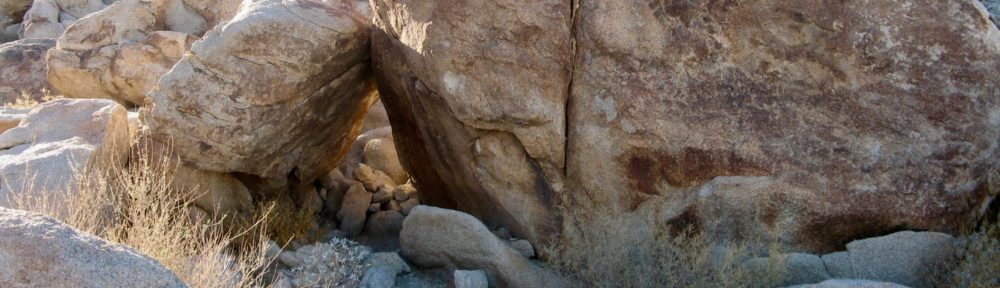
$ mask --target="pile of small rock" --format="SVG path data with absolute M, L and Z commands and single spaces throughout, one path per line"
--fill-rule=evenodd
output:
M 335 218 L 340 222 L 340 229 L 352 237 L 361 235 L 363 231 L 370 238 L 395 238 L 401 229 L 403 220 L 412 208 L 420 204 L 419 194 L 412 181 L 397 186 L 387 174 L 380 170 L 376 170 L 362 163 L 355 171 L 353 179 L 346 179 L 342 180 L 343 185 L 347 187 L 342 196 L 342 202 Z

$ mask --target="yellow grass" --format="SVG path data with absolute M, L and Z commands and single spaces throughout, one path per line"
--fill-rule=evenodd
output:
M 159 261 L 191 287 L 267 287 L 262 272 L 272 259 L 265 258 L 266 240 L 261 223 L 266 222 L 270 213 L 266 213 L 245 231 L 228 231 L 222 227 L 223 219 L 208 219 L 197 223 L 188 216 L 190 191 L 173 191 L 170 185 L 172 178 L 168 161 L 151 162 L 149 155 L 140 155 L 124 168 L 106 164 L 75 173 L 74 180 L 66 185 L 66 191 L 32 191 L 31 187 L 9 196 L 14 208 L 48 214 L 78 229 L 115 242 L 127 245 Z M 121 163 L 121 161 L 100 161 L 100 163 Z M 74 195 L 68 198 L 60 195 Z

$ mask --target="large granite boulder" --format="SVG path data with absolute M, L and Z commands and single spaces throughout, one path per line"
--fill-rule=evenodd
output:
M 986 175 L 997 168 L 1000 112 L 1000 82 L 994 81 L 1000 68 L 1000 34 L 973 0 L 944 1 L 836 2 L 760 1 L 752 4 L 724 2 L 680 4 L 623 2 L 584 2 L 579 9 L 577 66 L 572 88 L 567 178 L 573 179 L 575 199 L 605 204 L 623 212 L 638 208 L 655 211 L 654 222 L 686 222 L 718 238 L 775 238 L 807 250 L 831 251 L 854 239 L 880 235 L 902 228 L 953 232 L 977 218 L 981 206 L 997 194 L 984 186 Z M 594 163 L 602 163 L 604 169 L 593 169 Z
M 46 79 L 46 67 L 45 56 L 48 50 L 55 46 L 55 41 L 51 39 L 25 39 L 0 45 L 0 104 L 8 104 L 16 102 L 22 95 L 28 96 L 26 100 L 42 101 L 45 94 L 43 90 L 47 89 L 53 92 Z
M 7 287 L 188 287 L 179 278 L 157 261 L 123 245 L 110 243 L 97 237 L 77 231 L 71 227 L 47 216 L 24 211 L 0 208 L 0 252 L 0 281 Z
M 686 226 L 717 239 L 775 239 L 801 250 L 834 251 L 849 241 L 903 229 L 953 232 L 974 221 L 996 194 L 983 184 L 995 168 L 1000 136 L 1000 34 L 981 4 L 971 0 L 870 2 L 730 1 L 583 1 L 573 8 L 566 1 L 533 3 L 376 0 L 372 55 L 381 97 L 389 114 L 402 163 L 409 169 L 431 203 L 466 210 L 493 225 L 506 226 L 529 240 L 556 238 L 560 228 L 556 202 L 572 211 L 595 206 L 645 219 L 650 227 Z
M 80 100 L 60 99 L 41 104 L 30 112 L 18 126 L 0 134 L 0 206 L 9 206 L 8 199 L 47 198 L 57 204 L 64 197 L 74 197 L 76 176 L 85 176 L 81 173 L 98 173 L 124 167 L 129 152 L 128 131 L 125 109 L 113 101 L 105 100 Z M 31 193 L 36 196 L 14 196 L 18 193 Z
M 268 178 L 283 178 L 292 175 L 306 183 L 333 169 L 359 132 L 366 111 L 376 99 L 368 59 L 368 6 L 354 1 L 317 2 L 310 0 L 288 1 L 265 0 L 245 3 L 235 18 L 207 33 L 159 83 L 151 93 L 143 116 L 154 138 L 164 142 L 172 141 L 181 159 L 191 167 L 218 172 L 237 172 Z
M 375 23 L 379 28 L 373 35 L 373 58 L 380 94 L 393 127 L 393 133 L 403 164 L 424 189 L 436 192 L 423 195 L 430 204 L 466 211 L 491 224 L 505 226 L 534 242 L 558 233 L 561 223 L 552 209 L 564 169 L 565 152 L 566 105 L 571 77 L 573 46 L 571 36 L 571 1 L 422 1 L 374 0 Z

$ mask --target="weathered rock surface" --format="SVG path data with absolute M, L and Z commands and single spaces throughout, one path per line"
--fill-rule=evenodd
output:
M 22 29 L 20 33 L 22 39 L 54 39 L 58 38 L 63 34 L 65 29 L 69 28 L 75 21 L 88 15 L 105 9 L 107 6 L 102 0 L 35 0 L 24 16 Z
M 430 203 L 467 211 L 494 225 L 507 226 L 517 235 L 541 244 L 560 231 L 553 199 L 567 199 L 569 209 L 586 202 L 645 219 L 653 226 L 685 224 L 716 239 L 775 239 L 801 250 L 835 251 L 849 241 L 904 229 L 956 232 L 958 227 L 972 223 L 996 192 L 984 188 L 985 175 L 996 170 L 1000 135 L 1000 84 L 995 78 L 1000 69 L 1000 33 L 974 1 L 819 2 L 807 4 L 780 0 L 751 2 L 581 1 L 571 25 L 569 2 L 510 3 L 506 1 L 460 5 L 447 1 L 410 2 L 374 0 L 376 32 L 373 36 L 373 61 L 382 99 L 390 116 L 403 166 L 408 167 Z
M 372 36 L 373 61 L 381 98 L 386 107 L 403 164 L 417 180 L 428 204 L 464 210 L 493 225 L 506 226 L 536 243 L 546 243 L 541 238 L 550 239 L 559 233 L 560 221 L 551 209 L 564 167 L 566 115 L 565 111 L 572 66 L 571 1 L 477 1 L 473 2 L 376 0 L 372 2 L 378 29 Z
M 48 80 L 65 96 L 75 98 L 101 98 L 118 100 L 124 104 L 142 105 L 148 92 L 154 87 L 161 76 L 167 73 L 198 38 L 188 33 L 168 31 L 161 12 L 166 1 L 124 0 L 78 21 L 59 38 L 56 49 L 50 52 L 48 58 Z
M 828 254 L 822 257 L 824 263 L 831 275 L 835 278 L 868 279 L 892 282 L 910 286 L 927 287 L 932 284 L 927 278 L 952 260 L 957 249 L 953 237 L 944 233 L 903 231 L 884 236 L 853 241 L 847 245 L 847 251 Z
M 43 89 L 47 89 L 55 93 L 46 80 L 47 71 L 45 57 L 48 50 L 55 46 L 55 41 L 51 39 L 28 39 L 6 43 L 0 45 L 0 104 L 14 103 L 23 94 L 29 95 L 28 99 L 36 101 L 42 101 L 44 96 Z
M 488 280 L 487 276 L 485 272 L 481 270 L 455 270 L 453 274 L 452 284 L 451 287 L 458 288 L 488 288 Z
M 664 222 L 686 219 L 713 236 L 761 238 L 769 234 L 805 250 L 834 251 L 849 240 L 884 234 L 902 228 L 952 232 L 975 219 L 982 203 L 996 194 L 983 188 L 985 175 L 996 168 L 1000 83 L 992 80 L 1000 69 L 1000 34 L 971 0 L 886 2 L 814 3 L 807 5 L 792 1 L 767 1 L 752 3 L 698 3 L 669 5 L 662 2 L 581 2 L 577 30 L 578 57 L 569 109 L 568 177 L 580 186 L 573 199 L 606 203 L 622 212 L 650 202 L 663 202 L 658 218 Z M 737 184 L 711 181 L 719 176 L 741 176 Z M 603 163 L 605 169 L 592 169 L 594 163 Z
M 172 272 L 153 259 L 143 255 L 124 245 L 110 243 L 94 236 L 79 232 L 68 226 L 50 217 L 23 211 L 0 208 L 0 252 L 0 266 L 5 268 L 0 270 L 0 280 L 6 287 L 187 287 Z
M 60 99 L 44 103 L 33 109 L 18 126 L 0 134 L 0 200 L 0 204 L 4 204 L 12 193 L 32 193 L 39 197 L 46 193 L 56 204 L 63 197 L 72 197 L 75 190 L 71 183 L 75 174 L 97 172 L 90 169 L 110 169 L 123 166 L 128 157 L 129 147 L 128 130 L 125 118 L 126 110 L 120 105 L 110 100 L 78 100 Z
M 245 3 L 235 18 L 209 32 L 164 76 L 150 95 L 149 108 L 143 116 L 155 139 L 171 139 L 185 163 L 201 169 L 222 172 L 240 172 L 265 178 L 285 178 L 292 172 L 304 182 L 310 182 L 334 168 L 360 130 L 364 114 L 376 99 L 369 76 L 367 6 L 348 0 L 329 2 L 268 0 Z
M 456 211 L 426 206 L 416 206 L 404 220 L 400 238 L 403 256 L 419 267 L 427 268 L 468 269 L 484 269 L 496 278 L 500 287 L 578 287 L 554 273 L 534 265 L 519 253 L 497 237 L 481 222 L 471 215 Z

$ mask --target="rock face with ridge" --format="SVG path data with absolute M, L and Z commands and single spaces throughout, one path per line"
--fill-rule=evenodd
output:
M 82 233 L 48 216 L 17 210 L 0 208 L 0 238 L 0 266 L 4 267 L 0 272 L 0 282 L 11 287 L 188 287 L 169 270 L 153 259 L 143 255 L 124 245 L 110 243 L 94 236 Z
M 13 103 L 24 94 L 30 95 L 29 100 L 41 101 L 44 96 L 43 89 L 52 90 L 46 79 L 46 64 L 45 59 L 47 51 L 56 45 L 53 39 L 25 39 L 0 45 L 0 103 L 4 104 Z
M 564 167 L 565 127 L 565 104 L 567 100 L 572 58 L 570 1 L 436 1 L 377 0 L 372 2 L 378 28 L 373 35 L 373 60 L 380 93 L 393 127 L 393 133 L 404 167 L 414 175 L 423 190 L 436 192 L 426 194 L 426 200 L 432 205 L 457 208 L 468 212 L 493 225 L 505 226 L 536 243 L 542 243 L 559 233 L 560 219 L 552 211 Z
M 366 111 L 377 98 L 370 77 L 368 58 L 368 7 L 358 2 L 346 0 L 322 3 L 310 0 L 288 1 L 265 0 L 245 3 L 235 18 L 207 33 L 173 69 L 163 77 L 152 92 L 143 116 L 155 139 L 172 141 L 185 164 L 204 170 L 223 172 L 239 172 L 266 178 L 283 178 L 293 174 L 304 182 L 310 182 L 334 168 L 359 132 Z
M 129 143 L 125 108 L 111 100 L 80 100 L 60 99 L 44 103 L 33 109 L 18 126 L 0 134 L 0 206 L 8 206 L 7 197 L 17 193 L 32 193 L 34 198 L 43 197 L 46 192 L 56 204 L 63 197 L 72 197 L 75 190 L 71 185 L 74 175 L 78 173 L 93 172 L 90 168 L 111 169 L 124 166 L 128 157 Z
M 996 170 L 1000 132 L 1000 85 L 995 78 L 1000 69 L 1000 34 L 978 2 L 968 0 L 871 2 L 820 2 L 803 5 L 796 1 L 580 1 L 570 22 L 567 3 L 453 5 L 450 1 L 405 1 L 373 0 L 377 30 L 372 39 L 375 72 L 404 166 L 423 169 L 410 171 L 432 204 L 454 207 L 510 229 L 528 240 L 557 238 L 559 228 L 554 199 L 567 200 L 569 209 L 589 203 L 644 219 L 650 227 L 689 226 L 716 239 L 775 239 L 803 251 L 834 251 L 849 241 L 902 229 L 953 231 L 976 220 L 997 192 L 986 189 L 985 179 Z M 495 13 L 467 13 L 465 9 L 487 10 Z M 493 75 L 503 75 L 504 82 L 490 80 Z M 530 110 L 517 105 L 531 102 Z

